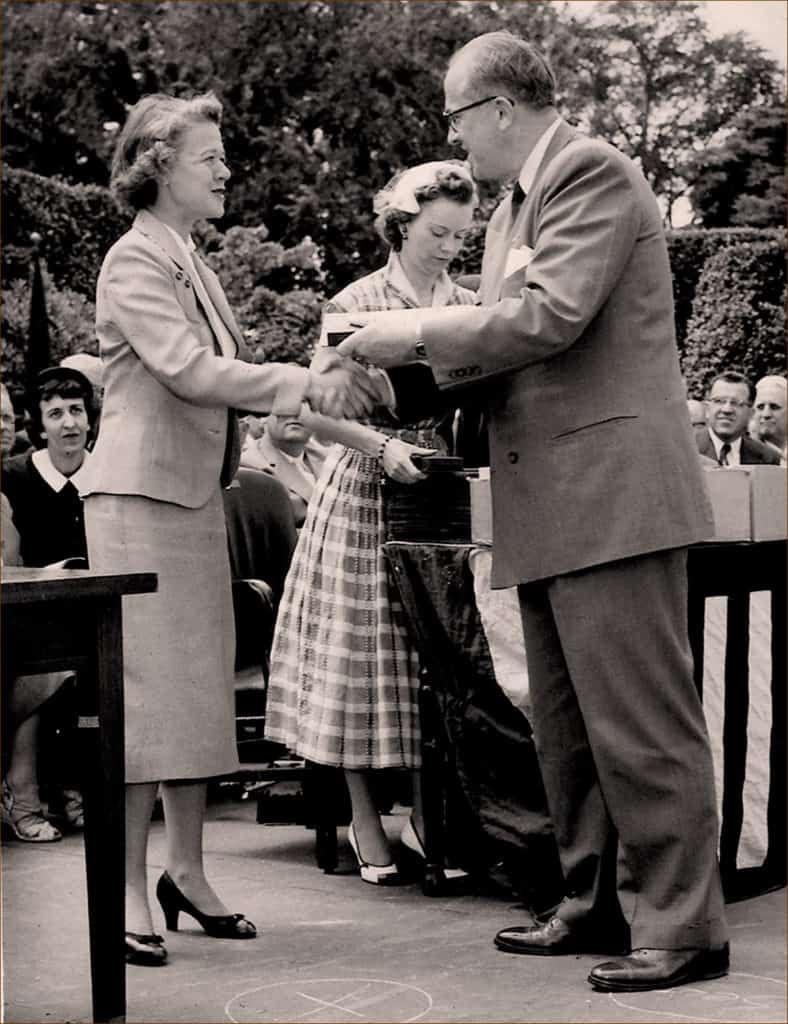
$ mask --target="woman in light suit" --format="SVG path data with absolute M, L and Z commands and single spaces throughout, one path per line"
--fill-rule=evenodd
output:
M 176 930 L 180 910 L 192 916 L 211 937 L 253 939 L 256 927 L 241 914 L 231 914 L 207 881 L 203 869 L 202 836 L 207 778 L 237 771 L 233 699 L 234 628 L 221 485 L 228 485 L 237 467 L 239 447 L 234 407 L 270 412 L 279 390 L 279 403 L 298 412 L 303 398 L 322 413 L 356 415 L 366 410 L 362 383 L 344 366 L 318 376 L 300 367 L 273 364 L 259 367 L 236 359 L 243 340 L 219 283 L 194 250 L 189 233 L 198 219 L 223 216 L 228 177 L 220 128 L 221 106 L 212 93 L 188 100 L 159 95 L 144 97 L 131 111 L 118 142 L 111 171 L 114 193 L 138 211 L 131 229 L 108 251 L 97 287 L 97 327 L 105 384 L 101 431 L 82 490 L 91 568 L 112 571 L 154 570 L 158 576 L 158 593 L 124 599 L 124 650 L 127 854 L 126 961 L 144 965 L 163 965 L 167 956 L 162 937 L 155 933 L 147 896 L 146 851 L 151 814 L 160 781 L 167 829 L 167 867 L 156 890 L 169 929 Z

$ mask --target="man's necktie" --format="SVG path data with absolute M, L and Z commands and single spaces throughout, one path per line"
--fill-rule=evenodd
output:
M 518 179 L 514 186 L 511 195 L 511 210 L 512 220 L 516 217 L 525 199 L 526 195 Z
M 731 445 L 727 442 L 722 444 L 721 448 L 720 448 L 718 461 L 720 466 L 729 466 L 728 456 L 731 451 Z

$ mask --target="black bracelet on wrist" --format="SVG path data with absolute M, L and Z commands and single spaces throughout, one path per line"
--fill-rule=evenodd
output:
M 393 440 L 393 436 L 387 436 L 384 441 L 380 444 L 377 452 L 376 457 L 381 466 L 383 465 L 383 460 L 386 448 L 389 442 Z

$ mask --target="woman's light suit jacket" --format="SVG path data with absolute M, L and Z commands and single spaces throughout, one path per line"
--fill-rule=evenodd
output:
M 276 364 L 258 366 L 223 356 L 176 242 L 166 225 L 144 210 L 137 215 L 130 230 L 115 243 L 104 260 L 97 286 L 97 333 L 103 365 L 104 396 L 100 432 L 89 467 L 80 488 L 82 494 L 101 493 L 139 495 L 192 508 L 204 506 L 220 480 L 228 485 L 238 465 L 239 445 L 233 407 L 262 412 L 272 409 L 278 388 L 295 389 L 307 379 L 304 368 Z M 211 302 L 241 352 L 244 341 L 217 278 L 195 254 L 195 263 Z

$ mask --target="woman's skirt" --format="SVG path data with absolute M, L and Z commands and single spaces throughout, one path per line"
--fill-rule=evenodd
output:
M 139 496 L 95 494 L 85 500 L 85 521 L 90 569 L 113 572 L 148 571 L 158 575 L 157 593 L 122 597 L 126 774 L 127 783 L 204 778 L 235 772 L 239 766 L 235 739 L 234 684 L 235 636 L 230 573 L 221 493 L 218 489 L 203 508 L 191 509 Z
M 380 548 L 384 534 L 379 465 L 376 459 L 337 446 L 328 456 L 314 492 L 298 542 L 280 606 L 273 645 L 266 713 L 266 735 L 314 762 L 354 769 L 416 767 L 420 764 L 417 659 L 407 635 L 403 612 Z

